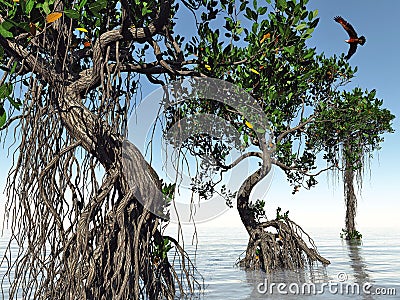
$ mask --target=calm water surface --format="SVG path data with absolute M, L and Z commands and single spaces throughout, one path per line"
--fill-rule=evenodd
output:
M 312 230 L 308 232 L 314 240 L 321 255 L 330 260 L 331 264 L 325 268 L 321 267 L 308 272 L 277 272 L 268 276 L 262 272 L 245 272 L 234 266 L 235 261 L 242 256 L 247 244 L 247 234 L 241 229 L 222 229 L 218 228 L 208 229 L 200 228 L 198 232 L 198 241 L 196 263 L 198 269 L 204 277 L 205 289 L 202 299 L 307 299 L 311 298 L 330 299 L 400 299 L 400 232 L 394 229 L 388 230 L 371 230 L 363 231 L 363 240 L 361 245 L 349 245 L 339 237 L 339 231 L 334 229 L 320 230 Z M 295 295 L 288 289 L 291 283 L 297 283 L 301 292 L 303 283 L 315 283 L 315 291 L 319 293 L 324 282 L 326 286 L 323 294 L 314 294 L 313 290 L 305 295 Z M 268 287 L 272 283 L 285 283 L 287 287 L 282 290 L 288 294 L 279 294 L 276 286 L 272 288 L 273 294 L 270 293 L 271 289 L 265 290 L 265 284 L 260 287 L 264 294 L 259 292 L 258 284 L 266 282 Z M 397 295 L 373 295 L 377 288 L 394 288 Z M 361 291 L 359 295 L 350 293 L 346 296 L 346 285 L 352 292 L 354 283 L 359 283 Z M 371 284 L 370 295 L 362 293 L 362 286 L 367 283 Z M 195 248 L 186 244 L 186 249 L 193 254 Z M 328 285 L 331 281 L 331 294 Z M 394 293 L 387 289 L 385 293 Z M 296 292 L 295 285 L 292 291 Z M 305 290 L 309 291 L 305 285 Z
M 311 271 L 287 272 L 277 272 L 268 276 L 262 272 L 246 272 L 234 266 L 238 258 L 242 256 L 247 244 L 247 233 L 241 228 L 198 228 L 198 243 L 197 248 L 191 245 L 191 233 L 187 233 L 184 226 L 185 238 L 185 248 L 195 261 L 198 270 L 204 278 L 204 289 L 199 299 L 307 299 L 311 298 L 332 299 L 400 299 L 400 234 L 398 230 L 373 230 L 363 231 L 363 241 L 361 245 L 349 245 L 340 239 L 338 230 L 312 230 L 308 232 L 314 240 L 321 255 L 330 260 L 331 264 L 325 268 L 320 267 Z M 293 295 L 293 291 L 297 291 L 295 285 L 289 291 L 289 285 L 297 284 L 301 292 L 303 283 L 315 283 L 315 292 L 321 291 L 321 284 L 331 282 L 332 293 L 326 285 L 324 294 L 314 294 L 311 288 L 311 293 Z M 345 295 L 345 287 L 358 282 L 361 288 L 366 282 L 371 284 L 370 295 L 362 293 Z M 395 289 L 396 295 L 374 295 L 375 289 L 382 288 L 391 289 L 390 294 Z M 0 251 L 2 255 L 9 238 L 4 235 L 0 240 Z M 287 286 L 282 289 L 287 295 L 278 293 L 276 285 L 283 282 Z M 3 276 L 5 269 L 3 264 L 0 269 L 0 275 Z M 169 230 L 169 235 L 177 232 L 173 230 Z M 0 298 L 7 299 L 7 294 L 3 297 L 0 293 Z M 277 284 L 271 288 L 266 288 L 273 284 Z M 7 287 L 7 281 L 2 286 Z M 340 290 L 341 285 L 343 289 L 343 294 Z

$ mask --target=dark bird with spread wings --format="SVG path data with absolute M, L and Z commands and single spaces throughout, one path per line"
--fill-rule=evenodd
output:
M 350 46 L 349 50 L 345 58 L 347 60 L 356 52 L 358 44 L 362 45 L 366 42 L 366 38 L 363 36 L 358 37 L 358 36 L 352 25 L 342 18 L 342 17 L 338 16 L 334 18 L 335 21 L 342 25 L 342 26 L 346 31 L 349 35 L 350 39 L 344 41 L 350 44 Z

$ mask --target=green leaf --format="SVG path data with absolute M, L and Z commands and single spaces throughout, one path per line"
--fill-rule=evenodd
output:
M 16 60 L 13 64 L 13 65 L 10 71 L 10 75 L 15 73 L 16 68 L 17 64 L 17 62 Z
M 306 23 L 302 23 L 298 25 L 297 25 L 295 29 L 298 30 L 302 30 L 307 27 L 307 24 Z
M 245 133 L 244 132 L 243 138 L 246 145 L 248 144 L 249 136 Z
M 22 104 L 23 103 L 19 100 L 21 99 L 14 99 L 11 97 L 7 97 L 8 101 L 10 102 L 12 106 L 18 110 L 20 110 L 20 108 Z
M 87 0 L 82 0 L 77 4 L 79 5 L 77 5 L 79 9 L 82 9 L 87 2 Z
M 255 22 L 254 24 L 253 22 L 252 28 L 252 32 L 255 33 L 256 33 L 258 28 L 259 24 Z
M 295 46 L 291 46 L 289 47 L 284 47 L 284 50 L 290 54 L 293 54 L 295 50 Z
M 18 27 L 24 30 L 29 30 L 29 23 L 25 22 L 16 22 L 10 19 L 8 19 L 1 24 L 4 29 L 8 31 L 12 28 L 14 27 Z
M 0 128 L 3 127 L 6 122 L 6 112 L 3 107 L 4 106 L 0 106 Z
M 258 15 L 264 15 L 267 11 L 267 7 L 261 7 L 256 11 L 260 14 Z
M 8 38 L 12 38 L 13 36 L 13 34 L 5 28 L 5 24 L 3 24 L 7 22 L 2 22 L 4 23 L 0 24 L 0 33 L 3 37 Z
M 283 11 L 284 10 L 288 7 L 287 6 L 286 0 L 277 0 L 277 6 L 280 10 L 280 7 Z
M 107 7 L 107 0 L 98 0 L 88 5 L 88 9 L 93 13 L 97 13 L 101 10 Z
M 10 83 L 5 83 L 0 86 L 0 99 L 3 99 L 7 97 L 12 94 L 13 89 L 13 85 Z
M 29 0 L 26 2 L 25 11 L 27 15 L 29 15 L 33 8 L 35 3 L 34 4 L 34 0 Z
M 310 29 L 311 28 L 315 28 L 318 24 L 319 22 L 319 18 L 317 18 L 309 24 Z
M 150 10 L 149 10 L 146 6 L 142 8 L 142 16 L 143 16 L 149 13 L 150 12 L 152 11 Z
M 0 4 L 1 3 L 11 8 L 13 5 L 4 0 L 0 0 Z
M 314 51 L 310 51 L 304 56 L 304 60 L 306 60 L 312 57 L 313 57 L 314 53 Z
M 43 10 L 45 13 L 47 15 L 51 13 L 51 10 L 50 10 L 48 1 L 45 1 L 43 4 L 42 9 L 43 7 Z
M 248 7 L 246 7 L 246 15 L 248 19 L 252 20 L 257 21 L 258 17 L 256 12 L 252 10 Z
M 259 128 L 257 128 L 256 131 L 257 132 L 261 134 L 264 134 L 266 132 L 265 129 Z
M 69 10 L 65 10 L 64 12 L 66 16 L 72 19 L 80 19 L 81 15 L 79 12 L 73 9 L 67 9 Z
M 310 35 L 311 37 L 312 32 L 313 34 L 314 28 L 310 28 L 306 30 L 306 34 Z

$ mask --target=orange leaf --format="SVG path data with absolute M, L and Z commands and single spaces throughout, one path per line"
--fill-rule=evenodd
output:
M 84 44 L 85 49 L 86 47 L 90 47 L 91 45 L 92 44 L 88 41 L 85 41 Z
M 55 21 L 61 17 L 62 15 L 62 13 L 60 12 L 53 12 L 55 13 L 50 13 L 46 18 L 46 22 L 49 23 L 51 23 Z

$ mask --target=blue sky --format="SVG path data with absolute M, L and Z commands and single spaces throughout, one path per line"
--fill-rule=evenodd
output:
M 358 73 L 350 86 L 357 86 L 364 88 L 377 90 L 377 97 L 384 99 L 384 106 L 389 109 L 396 116 L 400 117 L 400 78 L 399 74 L 400 66 L 399 45 L 400 28 L 398 24 L 398 12 L 400 8 L 400 1 L 393 0 L 371 1 L 351 0 L 353 1 L 334 0 L 336 1 L 310 1 L 309 5 L 310 9 L 319 9 L 320 22 L 309 44 L 317 47 L 317 52 L 324 52 L 327 56 L 336 53 L 347 52 L 348 46 L 342 41 L 348 37 L 342 27 L 333 21 L 333 16 L 340 15 L 351 23 L 359 35 L 364 35 L 367 41 L 350 60 L 350 64 L 358 66 Z M 400 118 L 395 118 L 394 123 L 395 133 L 385 136 L 382 150 L 377 154 L 371 166 L 371 178 L 366 177 L 364 189 L 359 201 L 359 216 L 357 220 L 360 227 L 393 226 L 400 230 L 400 223 L 397 213 L 400 207 L 398 187 L 400 180 L 399 172 L 400 162 L 398 158 L 398 151 L 400 147 Z M 342 203 L 342 189 L 338 188 L 334 197 L 330 198 L 326 208 L 331 207 L 333 212 L 343 207 Z M 323 194 L 332 195 L 331 189 L 327 191 L 317 191 L 321 196 L 321 201 L 325 201 Z
M 323 52 L 327 55 L 339 54 L 343 52 L 347 53 L 348 46 L 344 41 L 348 36 L 340 25 L 333 21 L 333 17 L 340 15 L 352 24 L 358 33 L 366 37 L 366 42 L 350 60 L 351 64 L 359 69 L 356 77 L 347 88 L 358 87 L 377 90 L 377 97 L 384 99 L 384 106 L 392 111 L 393 115 L 400 116 L 400 28 L 398 24 L 398 13 L 400 9 L 400 1 L 394 0 L 370 1 L 355 0 L 347 1 L 340 0 L 330 1 L 323 1 L 311 0 L 308 6 L 311 10 L 319 9 L 320 22 L 308 44 L 317 48 L 317 52 Z M 390 227 L 400 229 L 400 219 L 397 215 L 400 210 L 400 200 L 398 188 L 400 183 L 399 179 L 400 161 L 398 157 L 400 146 L 400 121 L 397 117 L 394 122 L 395 133 L 385 136 L 382 150 L 377 153 L 371 165 L 371 176 L 366 175 L 363 191 L 359 199 L 357 222 L 360 229 L 368 227 Z M 283 173 L 277 170 L 266 198 L 267 204 L 267 213 L 272 217 L 277 206 L 282 207 L 283 211 L 290 210 L 290 215 L 293 220 L 305 228 L 324 227 L 334 227 L 340 230 L 344 225 L 344 217 L 345 211 L 341 179 L 337 180 L 336 186 L 326 175 L 319 176 L 319 186 L 309 191 L 300 190 L 294 197 Z M 203 226 L 240 226 L 240 221 L 235 209 Z M 2 172 L 0 179 L 0 190 L 4 189 L 6 173 L 10 166 L 11 158 L 6 156 L 7 150 L 3 148 L 0 152 L 0 168 Z M 0 215 L 4 208 L 5 195 L 0 195 Z M 187 29 L 187 24 L 178 25 L 177 33 L 181 27 Z M 182 21 L 187 19 L 183 16 Z
M 335 54 L 347 53 L 348 45 L 343 41 L 349 37 L 341 26 L 332 19 L 336 16 L 341 16 L 352 24 L 358 34 L 366 36 L 366 42 L 364 46 L 359 47 L 356 53 L 350 60 L 350 64 L 358 67 L 358 72 L 347 88 L 359 87 L 363 89 L 377 89 L 377 97 L 384 99 L 384 107 L 390 109 L 393 114 L 400 117 L 400 28 L 397 21 L 400 8 L 400 1 L 395 0 L 369 1 L 356 0 L 346 1 L 342 0 L 324 1 L 310 0 L 307 6 L 310 10 L 318 9 L 320 22 L 308 44 L 317 48 L 318 53 L 324 52 L 328 56 Z M 382 148 L 375 156 L 371 164 L 371 172 L 366 172 L 362 194 L 358 196 L 358 213 L 356 221 L 360 229 L 372 227 L 388 227 L 400 229 L 400 219 L 397 215 L 400 208 L 400 197 L 398 192 L 400 163 L 398 152 L 400 148 L 400 119 L 396 118 L 393 125 L 396 133 L 386 135 Z M 302 190 L 294 196 L 281 170 L 276 170 L 272 183 L 266 198 L 266 210 L 270 217 L 274 216 L 275 210 L 278 206 L 282 207 L 283 211 L 290 210 L 290 216 L 299 224 L 306 228 L 325 227 L 335 227 L 339 231 L 344 225 L 345 210 L 341 178 L 336 179 L 326 173 L 319 177 L 319 183 L 317 187 L 309 191 Z M 241 226 L 239 216 L 234 209 L 212 221 L 200 226 Z

